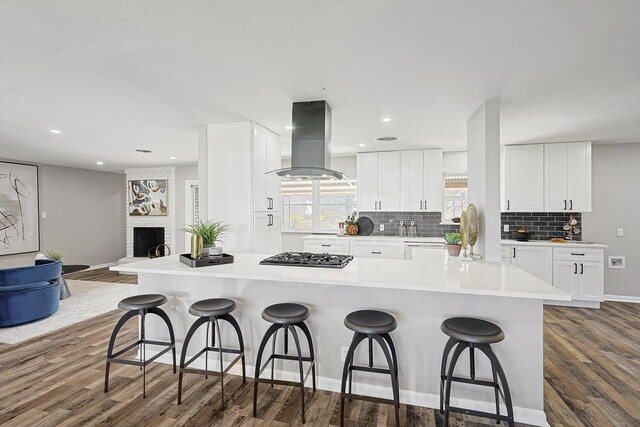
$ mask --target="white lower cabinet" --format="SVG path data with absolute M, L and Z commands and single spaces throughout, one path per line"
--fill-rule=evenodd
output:
M 276 254 L 281 252 L 281 217 L 278 213 L 258 212 L 254 214 L 254 253 Z
M 321 253 L 341 255 L 349 255 L 349 241 L 340 241 L 336 239 L 328 239 L 324 240 L 304 240 L 304 251 L 314 253 Z
M 404 259 L 404 244 L 400 245 L 384 244 L 372 242 L 351 242 L 350 247 L 350 254 L 355 257 L 366 258 L 397 259 Z
M 510 255 L 510 263 L 539 278 L 550 284 L 551 284 L 553 279 L 552 260 L 553 253 L 552 248 L 543 246 L 517 246 L 515 245 L 510 247 L 509 253 Z

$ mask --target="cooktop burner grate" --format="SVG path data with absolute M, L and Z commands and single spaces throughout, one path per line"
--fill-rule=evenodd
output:
M 312 267 L 335 268 L 343 268 L 354 258 L 350 255 L 322 254 L 318 254 L 306 252 L 284 252 L 264 259 L 259 263 L 262 265 L 278 265 L 289 266 Z

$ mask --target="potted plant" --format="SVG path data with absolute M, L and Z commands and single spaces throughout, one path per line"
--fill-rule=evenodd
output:
M 186 231 L 192 234 L 191 257 L 197 259 L 203 256 L 207 257 L 212 256 L 222 256 L 224 247 L 216 245 L 216 242 L 220 242 L 222 237 L 230 230 L 230 226 L 220 221 L 204 221 L 200 220 L 194 224 L 189 226 Z
M 444 238 L 447 244 L 446 246 L 450 256 L 459 256 L 462 246 L 461 241 L 461 237 L 460 233 L 454 232 L 450 232 L 445 234 Z
M 357 215 L 358 217 L 357 212 L 353 211 L 351 215 L 348 216 L 344 224 L 345 226 L 345 231 L 346 235 L 350 236 L 354 236 L 358 234 Z

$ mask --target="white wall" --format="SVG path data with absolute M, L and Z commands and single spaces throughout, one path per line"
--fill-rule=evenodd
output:
M 605 256 L 605 294 L 640 297 L 640 229 L 637 216 L 640 211 L 640 180 L 638 176 L 638 167 L 640 163 L 640 142 L 631 144 L 615 144 L 593 145 L 592 152 L 592 212 L 582 214 L 584 240 L 606 244 L 610 247 L 604 251 L 606 256 L 615 255 L 626 257 L 626 269 L 607 269 Z M 617 228 L 624 228 L 624 237 L 617 237 Z
M 443 174 L 467 174 L 467 151 L 453 151 L 451 152 L 443 152 Z
M 47 212 L 47 219 L 40 218 L 40 251 L 55 250 L 63 252 L 63 261 L 68 264 L 78 264 L 97 265 L 116 261 L 125 255 L 125 216 L 123 208 L 125 201 L 125 178 L 123 174 L 47 165 L 39 165 L 39 207 L 41 212 Z M 0 268 L 29 265 L 33 264 L 36 253 L 0 256 Z M 18 160 L 6 160 L 19 163 L 31 163 Z

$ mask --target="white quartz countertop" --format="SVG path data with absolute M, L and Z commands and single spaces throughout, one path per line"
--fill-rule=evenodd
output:
M 603 249 L 609 247 L 603 244 L 589 243 L 556 243 L 548 241 L 540 240 L 520 241 L 509 239 L 500 240 L 502 245 L 521 246 L 539 246 L 556 247 L 560 248 L 564 247 L 577 248 L 599 248 Z
M 177 255 L 153 259 L 111 267 L 111 270 L 123 272 L 243 279 L 316 284 L 414 291 L 451 293 L 520 298 L 570 301 L 570 296 L 557 288 L 516 267 L 506 263 L 489 263 L 478 261 L 465 263 L 454 257 L 449 257 L 445 251 L 428 251 L 416 251 L 412 260 L 373 259 L 361 258 L 353 259 L 344 269 L 263 265 L 259 265 L 260 261 L 270 255 L 264 254 L 244 253 L 234 254 L 234 264 L 192 268 L 180 262 Z
M 362 241 L 395 242 L 400 242 L 398 243 L 407 242 L 432 243 L 446 243 L 442 237 L 411 237 L 403 236 L 405 237 L 395 236 L 341 236 L 331 235 L 313 234 L 311 235 L 306 235 L 301 238 L 304 240 L 316 240 L 337 239 L 341 241 Z

